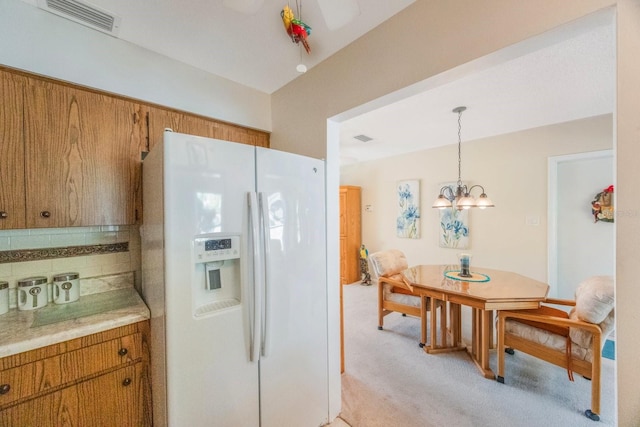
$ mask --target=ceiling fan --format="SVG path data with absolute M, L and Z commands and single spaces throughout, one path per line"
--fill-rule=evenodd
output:
M 350 22 L 360 14 L 360 9 L 358 4 L 358 0 L 316 0 L 319 6 L 328 29 L 332 31 L 342 27 Z M 223 0 L 224 6 L 240 13 L 248 14 L 252 14 L 258 11 L 263 4 L 265 0 Z M 282 0 L 283 4 L 287 3 L 287 0 Z

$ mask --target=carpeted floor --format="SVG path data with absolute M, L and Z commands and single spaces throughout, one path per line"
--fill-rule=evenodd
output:
M 569 381 L 565 370 L 519 352 L 512 356 L 506 355 L 505 384 L 483 378 L 465 351 L 435 355 L 426 354 L 418 345 L 420 333 L 419 319 L 394 313 L 385 317 L 385 330 L 377 331 L 377 287 L 354 284 L 343 287 L 345 330 L 345 372 L 342 377 L 342 411 L 340 417 L 353 427 L 368 427 L 491 426 L 495 427 L 562 426 L 615 426 L 615 361 L 603 359 L 601 417 L 600 423 L 589 420 L 582 414 L 590 405 L 590 381 L 576 375 L 573 383 Z M 496 370 L 496 354 L 491 351 L 491 368 Z

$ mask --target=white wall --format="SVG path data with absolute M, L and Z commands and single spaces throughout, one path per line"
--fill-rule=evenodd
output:
M 557 249 L 551 252 L 556 259 L 549 259 L 550 263 L 555 262 L 555 269 L 550 266 L 549 283 L 556 288 L 558 298 L 573 299 L 578 284 L 590 276 L 599 275 L 615 275 L 615 223 L 595 222 L 590 205 L 596 194 L 613 183 L 615 175 L 612 152 L 605 153 L 599 152 L 596 157 L 570 156 L 566 158 L 560 158 L 558 162 L 550 162 L 549 168 L 556 168 L 557 178 L 556 183 L 550 183 L 550 196 L 555 204 L 555 209 L 549 211 L 549 216 L 555 216 L 556 221 L 549 217 L 550 225 L 549 241 L 550 251 L 555 244 Z
M 468 250 L 473 256 L 472 263 L 485 267 L 514 271 L 541 281 L 547 281 L 547 164 L 548 156 L 611 149 L 613 144 L 613 123 L 611 114 L 593 118 L 462 143 L 462 179 L 466 182 L 483 185 L 496 208 L 469 211 L 470 245 Z M 439 247 L 439 210 L 431 208 L 442 182 L 451 182 L 457 180 L 457 144 L 405 155 L 348 166 L 341 168 L 340 184 L 362 186 L 362 238 L 370 252 L 387 249 L 396 248 L 405 252 L 411 264 L 455 263 L 458 250 Z M 395 221 L 397 213 L 395 188 L 398 180 L 419 179 L 421 183 L 421 221 L 422 237 L 418 239 L 396 238 Z M 539 218 L 539 225 L 527 225 L 527 217 Z M 372 206 L 372 212 L 365 212 L 366 205 Z
M 102 90 L 262 130 L 271 130 L 270 96 L 266 94 L 213 75 L 52 14 L 18 0 L 0 0 L 0 64 L 11 67 Z

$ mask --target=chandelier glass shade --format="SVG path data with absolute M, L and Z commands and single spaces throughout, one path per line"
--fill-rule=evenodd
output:
M 461 117 L 462 113 L 467 107 L 461 106 L 453 109 L 453 112 L 458 114 L 458 178 L 455 191 L 449 186 L 442 187 L 439 194 L 432 207 L 434 208 L 443 209 L 454 206 L 457 210 L 475 208 L 483 209 L 494 206 L 493 202 L 488 197 L 484 189 L 481 185 L 475 185 L 468 187 L 461 181 Z M 481 192 L 477 199 L 473 197 L 471 193 L 475 188 L 479 188 Z

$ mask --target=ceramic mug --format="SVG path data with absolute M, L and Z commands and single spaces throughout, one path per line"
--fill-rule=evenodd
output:
M 47 282 L 47 278 L 43 276 L 39 276 L 18 280 L 18 310 L 34 310 L 46 306 L 48 302 Z
M 63 273 L 53 276 L 53 302 L 56 304 L 65 304 L 79 300 L 80 294 L 79 273 Z

